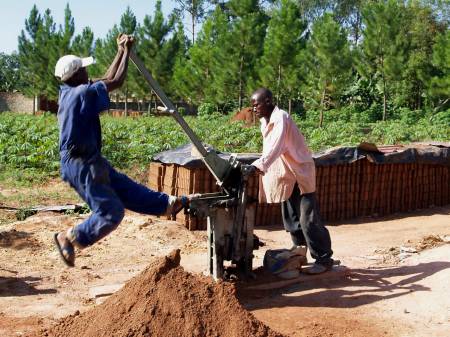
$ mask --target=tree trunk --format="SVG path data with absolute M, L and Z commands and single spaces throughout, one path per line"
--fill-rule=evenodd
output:
M 386 87 L 386 83 L 384 77 L 384 73 L 383 76 L 383 121 L 386 121 L 387 115 L 387 100 Z
M 386 85 L 386 81 L 384 71 L 384 58 L 382 54 L 381 59 L 381 72 L 383 84 L 383 115 L 382 120 L 385 121 L 387 117 L 387 100 Z
M 238 100 L 239 112 L 242 108 L 242 99 L 243 93 L 242 95 L 243 87 L 243 83 L 242 78 L 243 66 L 244 58 L 245 57 L 241 56 L 239 74 L 239 96 Z
M 277 89 L 276 104 L 279 105 L 280 105 L 280 93 L 281 77 L 281 64 L 279 64 L 278 67 L 278 72 L 277 85 Z
M 288 113 L 291 114 L 292 112 L 292 100 L 293 99 L 289 98 L 288 103 Z
M 126 86 L 125 91 L 125 98 L 124 111 L 124 115 L 127 116 L 128 116 L 128 86 Z
M 325 84 L 322 94 L 321 105 L 320 116 L 319 127 L 322 128 L 323 124 L 324 117 L 325 101 L 326 90 L 326 86 Z
M 356 24 L 354 28 L 354 32 L 355 46 L 359 45 L 358 44 L 359 36 L 359 31 L 361 23 L 361 14 L 359 10 L 358 9 L 356 16 Z
M 192 45 L 194 44 L 195 40 L 195 15 L 192 15 Z
M 417 92 L 416 111 L 417 110 L 421 109 L 422 105 L 421 95 L 422 89 L 423 89 L 421 84 L 419 82 Z

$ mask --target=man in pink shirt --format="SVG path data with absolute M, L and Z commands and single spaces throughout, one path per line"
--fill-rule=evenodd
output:
M 320 222 L 315 192 L 316 188 L 315 165 L 311 153 L 306 144 L 305 139 L 288 113 L 273 104 L 271 91 L 265 88 L 261 88 L 252 93 L 251 100 L 254 113 L 260 118 L 263 141 L 263 152 L 261 158 L 255 161 L 252 165 L 256 167 L 261 175 L 262 184 L 260 184 L 260 201 L 270 203 L 281 203 L 284 228 L 290 233 L 294 246 L 308 246 L 312 257 L 316 260 L 313 265 L 303 271 L 312 274 L 318 274 L 330 270 L 333 264 L 330 235 L 328 231 Z

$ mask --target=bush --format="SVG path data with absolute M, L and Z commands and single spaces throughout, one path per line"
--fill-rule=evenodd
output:
M 357 112 L 349 107 L 341 110 L 330 110 L 323 128 L 318 128 L 318 112 L 309 110 L 306 119 L 294 114 L 292 116 L 313 151 L 340 145 L 356 145 L 362 141 L 368 141 L 380 144 L 390 144 L 432 140 L 437 141 L 450 141 L 450 110 L 423 117 L 412 123 L 416 115 L 395 120 L 366 123 L 356 117 Z M 25 183 L 34 179 L 44 179 L 49 176 L 57 176 L 59 168 L 58 130 L 56 115 L 34 116 L 8 113 L 1 113 L 0 118 L 0 182 L 14 177 Z M 190 141 L 173 117 L 116 118 L 106 115 L 101 117 L 103 148 L 103 154 L 116 167 L 123 169 L 135 167 L 145 168 L 156 153 L 182 145 Z M 231 123 L 228 116 L 216 113 L 211 104 L 205 104 L 201 110 L 205 117 L 201 118 L 190 116 L 184 118 L 202 142 L 208 143 L 218 150 L 226 152 L 260 152 L 262 148 L 262 137 L 258 126 L 245 128 L 239 122 Z
M 439 124 L 446 125 L 450 128 L 450 109 L 445 111 L 439 112 L 431 116 L 430 121 L 433 123 Z
M 401 119 L 404 122 L 409 125 L 412 125 L 417 122 L 425 115 L 424 111 L 420 110 L 411 110 L 407 108 L 397 108 L 394 114 L 395 118 Z
M 206 102 L 201 104 L 200 105 L 198 108 L 198 117 L 203 118 L 209 118 L 213 115 L 217 114 L 217 110 L 215 104 Z

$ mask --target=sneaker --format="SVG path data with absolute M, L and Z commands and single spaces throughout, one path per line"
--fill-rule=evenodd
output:
M 333 264 L 329 265 L 327 263 L 327 265 L 316 263 L 314 263 L 314 264 L 303 269 L 302 268 L 302 272 L 303 272 L 310 275 L 315 275 L 324 273 L 332 269 Z

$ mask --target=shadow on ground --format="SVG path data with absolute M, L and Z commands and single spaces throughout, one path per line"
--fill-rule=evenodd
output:
M 18 231 L 14 229 L 8 231 L 0 232 L 0 247 L 14 249 L 19 250 L 27 248 L 36 248 L 40 245 L 37 239 L 34 238 L 32 233 L 30 233 L 23 231 Z
M 53 294 L 57 292 L 56 289 L 37 289 L 36 287 L 40 282 L 42 278 L 36 277 L 29 277 L 0 277 L 0 297 L 25 296 L 35 295 L 42 294 Z
M 372 303 L 402 296 L 412 292 L 425 291 L 432 291 L 428 287 L 418 284 L 418 282 L 450 267 L 450 262 L 431 262 L 427 263 L 421 263 L 415 266 L 405 266 L 371 269 L 352 269 L 348 276 L 340 278 L 317 280 L 308 281 L 307 276 L 296 284 L 288 287 L 275 290 L 248 290 L 245 285 L 238 285 L 237 297 L 247 310 L 281 307 L 318 307 L 341 308 L 353 308 Z
M 337 221 L 323 221 L 324 225 L 329 226 L 337 227 L 341 225 L 354 225 L 374 223 L 377 222 L 394 221 L 416 216 L 423 216 L 430 217 L 436 215 L 450 215 L 450 209 L 449 205 L 445 206 L 433 206 L 429 208 L 421 209 L 405 212 L 399 212 L 388 215 L 380 216 L 375 215 L 371 216 L 364 216 L 350 219 L 346 219 Z M 283 225 L 281 224 L 274 224 L 266 226 L 262 226 L 256 227 L 256 229 L 265 230 L 269 232 L 278 231 L 283 229 Z

